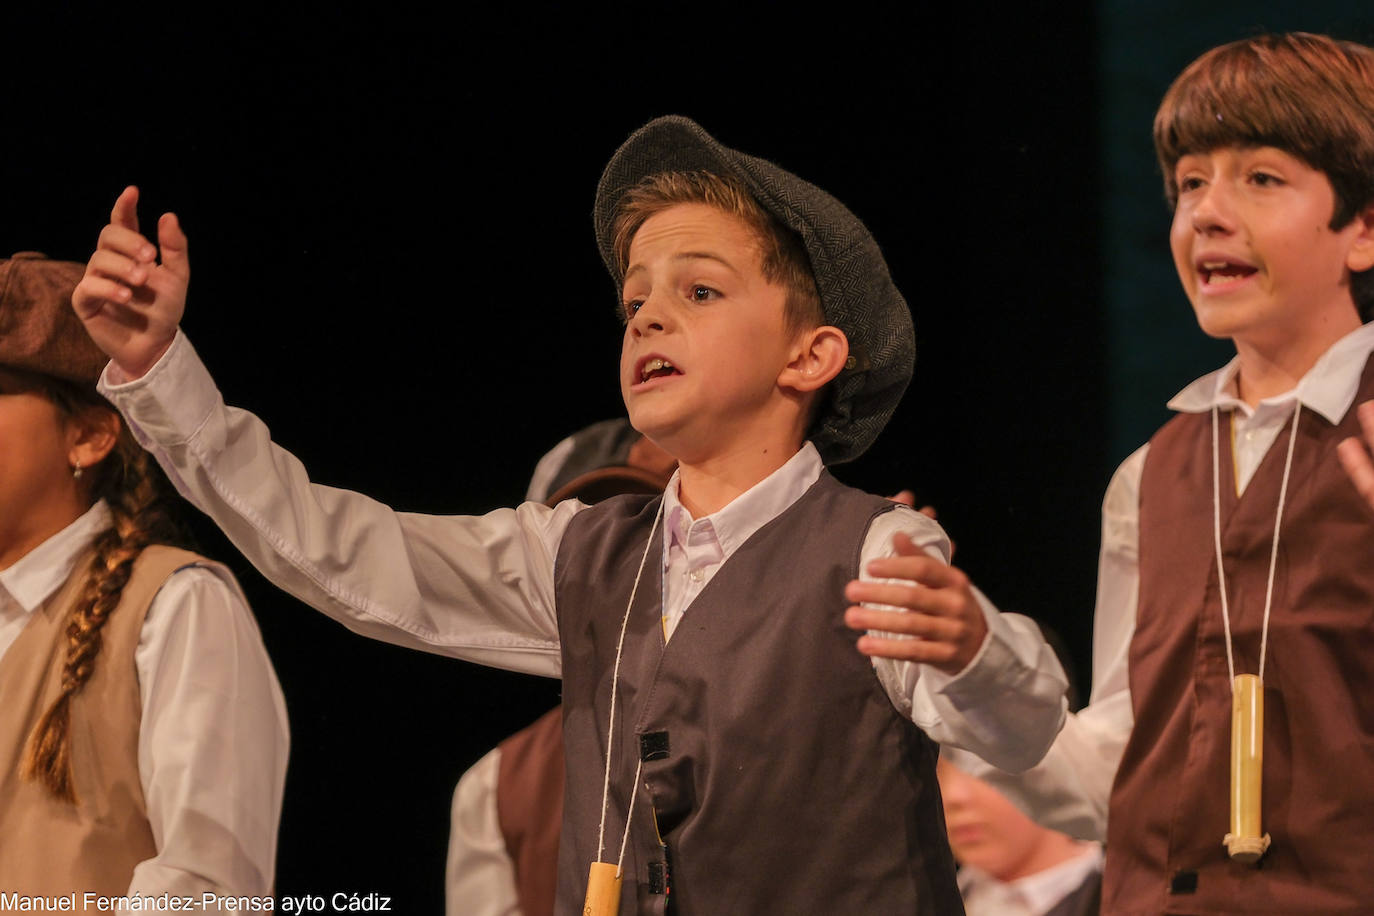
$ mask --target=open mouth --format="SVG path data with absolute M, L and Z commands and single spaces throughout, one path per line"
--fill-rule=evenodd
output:
M 1203 285 L 1219 285 L 1244 279 L 1256 273 L 1256 268 L 1242 263 L 1223 260 L 1207 260 L 1199 263 L 1198 268 Z
M 639 382 L 646 382 L 656 378 L 661 378 L 682 373 L 671 362 L 659 357 L 647 359 L 640 367 Z

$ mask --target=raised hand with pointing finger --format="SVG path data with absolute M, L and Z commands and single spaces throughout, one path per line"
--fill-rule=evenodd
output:
M 130 185 L 120 194 L 113 207 L 109 224 L 103 229 L 84 276 L 73 293 L 72 304 L 92 338 L 129 380 L 141 377 L 156 363 L 174 339 L 184 308 L 190 272 L 186 238 L 174 213 L 164 213 L 158 221 L 156 247 L 139 232 L 137 212 L 139 189 Z

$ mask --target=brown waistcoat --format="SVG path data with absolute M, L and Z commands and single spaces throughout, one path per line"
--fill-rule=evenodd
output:
M 0 891 L 55 896 L 76 891 L 79 910 L 84 890 L 113 896 L 127 892 L 135 864 L 156 854 L 138 769 L 138 736 L 142 708 L 134 656 L 148 607 L 167 577 L 181 567 L 202 561 L 193 554 L 166 547 L 149 547 L 139 556 L 118 605 L 101 629 L 102 645 L 89 680 L 70 702 L 70 746 L 77 805 L 54 799 L 45 788 L 18 775 L 32 728 L 58 696 L 65 657 L 67 617 L 88 575 L 90 554 L 83 555 L 70 578 L 32 617 L 0 661 Z
M 556 707 L 532 724 L 501 743 L 497 784 L 497 806 L 498 820 L 505 844 L 514 866 L 517 895 L 522 916 L 553 916 L 560 828 L 562 818 L 564 783 L 564 764 L 561 707 Z
M 1336 462 L 1335 445 L 1358 430 L 1353 407 L 1337 427 L 1308 409 L 1301 414 L 1277 557 L 1264 689 L 1265 718 L 1262 826 L 1274 843 L 1258 869 L 1231 862 L 1221 842 L 1229 827 L 1230 686 L 1213 542 L 1211 414 L 1181 414 L 1156 433 L 1147 455 L 1140 490 L 1140 601 L 1128 666 L 1135 722 L 1114 786 L 1109 819 L 1103 913 L 1353 914 L 1374 912 L 1374 519 Z M 1274 520 L 1289 435 L 1286 427 L 1237 500 L 1229 440 L 1230 417 L 1220 417 L 1221 530 L 1237 673 L 1256 673 Z M 1366 367 L 1356 404 L 1374 396 L 1374 371 Z
M 661 527 L 656 530 L 625 638 L 619 689 L 604 861 L 616 862 L 627 811 L 632 811 L 621 915 L 674 913 L 678 916 L 777 914 L 962 914 L 934 771 L 936 746 L 896 711 L 843 619 L 843 586 L 857 575 L 860 551 L 870 520 L 892 504 L 845 487 L 824 473 L 809 491 L 738 549 L 693 602 L 665 647 L 661 625 Z M 658 506 L 658 498 L 622 497 L 577 514 L 560 547 L 555 576 L 562 648 L 567 789 L 560 855 L 558 914 L 580 913 L 590 863 L 596 858 L 611 681 L 621 620 Z M 638 792 L 632 793 L 640 755 L 645 757 Z

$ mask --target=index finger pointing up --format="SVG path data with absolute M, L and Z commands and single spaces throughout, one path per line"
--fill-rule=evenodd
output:
M 111 224 L 138 232 L 137 205 L 139 194 L 137 186 L 130 185 L 123 190 L 113 205 L 110 217 Z

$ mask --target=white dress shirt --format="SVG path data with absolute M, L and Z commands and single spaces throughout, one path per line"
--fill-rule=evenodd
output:
M 223 893 L 260 896 L 271 892 L 290 734 L 282 695 L 256 625 L 229 570 L 213 565 L 182 568 L 169 577 L 150 604 L 135 652 L 141 710 L 138 743 L 139 774 L 157 854 L 135 866 L 128 895 Z M 68 526 L 45 541 L 0 574 L 0 660 L 37 609 L 63 586 L 91 541 L 112 524 L 109 508 L 101 501 Z
M 572 499 L 551 509 L 532 502 L 478 516 L 435 516 L 397 512 L 361 494 L 311 483 L 300 461 L 271 441 L 267 427 L 253 414 L 225 406 L 210 376 L 181 332 L 167 352 L 142 379 L 121 383 L 108 366 L 100 389 L 123 413 L 140 442 L 155 455 L 181 493 L 212 517 L 248 558 L 276 584 L 359 633 L 393 643 L 527 673 L 558 677 L 561 665 L 554 595 L 554 561 L 569 520 L 586 506 Z M 1039 759 L 1063 720 L 1065 677 L 1031 620 L 999 613 L 984 603 L 989 633 L 974 661 L 954 678 L 911 663 L 893 663 L 897 676 L 882 678 L 894 703 L 939 742 L 968 748 L 1008 769 L 1023 769 Z M 892 532 L 903 527 L 920 543 L 946 543 L 938 525 L 900 506 L 871 528 L 863 553 L 864 561 L 890 553 Z M 777 488 L 793 492 L 795 480 L 820 474 L 820 459 L 809 443 L 786 465 L 739 498 L 777 509 Z M 667 489 L 675 498 L 676 476 Z
M 446 865 L 445 887 L 447 916 L 522 916 L 517 893 L 515 865 L 509 853 L 500 825 L 498 803 L 498 789 L 501 749 L 497 747 L 488 752 L 463 774 L 455 788 L 451 809 L 451 825 Z M 551 872 L 556 871 L 556 863 L 550 861 L 547 866 Z
M 1138 558 L 1139 489 L 1148 443 L 1125 460 L 1111 480 L 1103 504 L 1102 536 L 1093 641 L 1093 686 L 1089 705 L 1068 719 L 1046 758 L 1030 771 L 1012 777 L 986 765 L 970 767 L 970 771 L 994 784 L 1040 824 L 1083 838 L 1104 839 L 1112 783 L 1134 721 L 1128 679 L 1128 655 L 1135 624 L 1139 583 Z M 1367 324 L 1340 339 L 1321 357 L 1291 391 L 1263 400 L 1254 409 L 1237 397 L 1238 359 L 1192 383 L 1169 402 L 1170 409 L 1191 413 L 1209 412 L 1215 404 L 1222 412 L 1235 408 L 1234 453 L 1237 485 L 1242 492 L 1268 450 L 1291 425 L 1295 400 L 1335 425 L 1352 408 L 1365 365 L 1374 349 L 1374 324 Z M 1227 436 L 1227 423 L 1223 416 L 1219 434 Z

